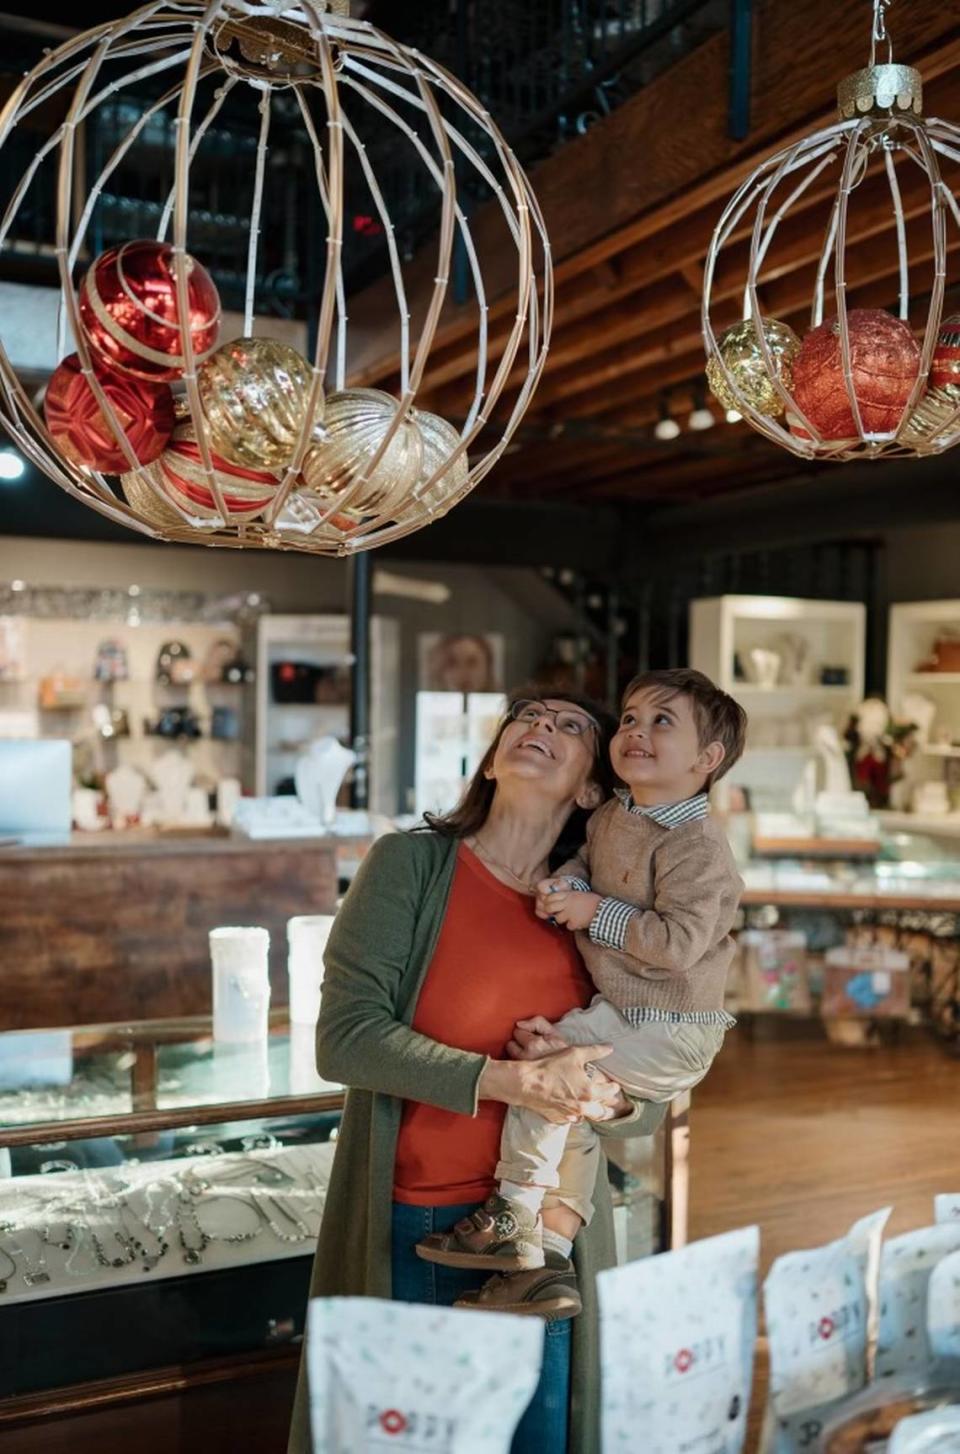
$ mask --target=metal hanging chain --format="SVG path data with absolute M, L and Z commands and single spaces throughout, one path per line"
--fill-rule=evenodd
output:
M 886 12 L 893 0 L 873 0 L 873 21 L 871 41 L 870 66 L 877 64 L 876 57 L 877 46 L 885 42 L 887 47 L 887 64 L 893 63 L 892 42 L 886 26 Z

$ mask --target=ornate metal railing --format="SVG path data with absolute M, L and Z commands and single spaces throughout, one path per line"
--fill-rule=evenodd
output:
M 482 99 L 522 161 L 529 166 L 581 134 L 726 21 L 730 0 L 371 0 L 366 16 L 402 42 L 423 50 L 459 76 Z M 273 128 L 263 211 L 261 264 L 257 281 L 258 311 L 300 315 L 319 284 L 316 239 L 322 232 L 321 218 L 305 215 L 297 200 L 316 190 L 299 184 L 313 160 L 298 108 L 291 104 L 289 118 L 278 117 Z M 204 141 L 205 161 L 191 171 L 189 236 L 209 242 L 204 256 L 227 306 L 239 306 L 246 262 L 247 224 L 256 140 L 226 108 Z M 90 237 L 91 252 L 156 230 L 173 174 L 173 117 L 159 113 L 144 131 L 136 167 L 118 167 L 97 206 Z M 396 230 L 401 254 L 411 256 L 436 226 L 436 190 L 412 184 L 417 174 L 397 154 L 394 128 L 388 125 L 363 137 Z M 54 206 L 54 182 L 41 169 L 30 198 L 0 256 L 0 276 L 39 279 L 55 272 L 49 244 Z M 356 291 L 387 266 L 385 239 L 361 175 L 353 176 L 345 198 L 350 245 L 344 256 L 347 289 Z M 85 154 L 93 176 L 136 121 L 139 110 L 126 98 L 99 110 L 96 124 L 86 127 Z M 0 86 L 6 91 L 38 58 L 44 39 L 32 31 L 5 35 L 0 52 Z M 33 139 L 27 133 L 15 139 L 28 166 Z M 477 206 L 486 199 L 464 180 L 467 205 Z M 0 180 L 0 202 L 8 195 L 16 168 Z M 156 99 L 145 82 L 143 102 Z

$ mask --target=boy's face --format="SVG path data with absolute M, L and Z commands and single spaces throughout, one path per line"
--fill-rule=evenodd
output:
M 633 791 L 635 799 L 641 803 L 680 801 L 702 790 L 709 775 L 718 766 L 717 749 L 723 755 L 718 743 L 701 749 L 691 698 L 682 694 L 671 694 L 655 687 L 639 690 L 630 696 L 622 711 L 619 729 L 611 741 L 611 764 L 618 775 Z

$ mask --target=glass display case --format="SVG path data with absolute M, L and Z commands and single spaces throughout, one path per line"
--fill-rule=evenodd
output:
M 99 1448 L 117 1448 L 131 1406 L 147 1399 L 161 1409 L 193 1400 L 218 1424 L 201 1445 L 173 1444 L 148 1420 L 135 1432 L 138 1454 L 171 1447 L 281 1449 L 292 1401 L 314 1244 L 322 1212 L 345 1090 L 316 1076 L 312 1028 L 289 1026 L 278 1012 L 265 1042 L 248 1046 L 214 1043 L 208 1018 L 0 1034 L 0 1451 L 85 1451 L 84 1433 L 98 1429 Z M 656 1136 L 609 1144 L 620 1256 L 638 1257 L 684 1239 L 686 1111 L 679 1103 Z M 264 1431 L 256 1444 L 242 1442 L 246 1427 Z M 239 1416 L 248 1405 L 249 1426 Z

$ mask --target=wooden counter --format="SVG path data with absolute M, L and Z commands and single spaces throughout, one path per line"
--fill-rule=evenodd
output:
M 263 925 L 271 934 L 270 969 L 273 1004 L 287 1004 L 286 920 L 293 915 L 334 912 L 337 895 L 337 849 L 331 838 L 257 841 L 217 837 L 88 836 L 61 847 L 0 849 L 0 1029 L 11 1029 L 152 1019 L 212 1013 L 207 932 L 218 925 Z

